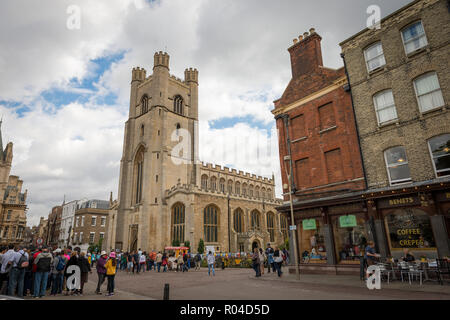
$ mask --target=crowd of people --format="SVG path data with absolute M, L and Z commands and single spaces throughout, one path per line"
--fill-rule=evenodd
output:
M 256 273 L 255 277 L 260 277 L 264 272 L 266 266 L 269 274 L 272 268 L 272 272 L 277 272 L 278 277 L 281 277 L 283 273 L 282 270 L 282 264 L 289 264 L 289 254 L 286 249 L 280 250 L 277 245 L 273 249 L 269 242 L 265 251 L 261 248 L 255 248 L 251 257 L 252 259 L 252 266 Z
M 59 248 L 52 251 L 50 247 L 44 246 L 37 248 L 27 248 L 20 246 L 9 245 L 8 248 L 0 248 L 0 294 L 5 295 L 21 297 L 30 296 L 34 298 L 43 298 L 48 291 L 53 297 L 59 294 L 70 295 L 83 295 L 84 286 L 88 279 L 88 275 L 92 273 L 92 264 L 96 262 L 96 272 L 98 276 L 97 294 L 102 294 L 100 289 L 106 278 L 107 280 L 107 296 L 114 296 L 114 280 L 118 263 L 115 251 L 108 254 L 104 251 L 97 255 L 91 255 L 90 253 L 82 252 L 79 247 L 72 249 L 70 246 L 63 250 Z M 71 276 L 75 273 L 75 269 L 70 266 L 77 266 L 80 271 L 80 276 L 78 280 Z
M 85 285 L 94 269 L 97 274 L 97 281 L 96 294 L 102 294 L 101 287 L 107 281 L 106 297 L 114 295 L 115 283 L 115 276 L 117 272 L 125 272 L 131 275 L 139 274 L 147 271 L 164 272 L 170 271 L 177 272 L 187 272 L 191 269 L 200 270 L 202 261 L 206 262 L 209 276 L 215 276 L 215 265 L 225 269 L 225 258 L 210 251 L 205 255 L 198 253 L 192 255 L 190 251 L 168 252 L 154 251 L 146 252 L 141 250 L 126 252 L 113 251 L 109 253 L 105 251 L 98 253 L 82 252 L 79 247 L 62 249 L 58 248 L 54 249 L 46 246 L 26 248 L 22 246 L 9 245 L 8 247 L 0 248 L 0 294 L 9 296 L 41 298 L 48 294 L 52 296 L 61 295 L 83 295 Z M 254 253 L 249 255 L 252 259 L 252 265 L 257 277 L 264 273 L 264 267 L 268 266 L 268 272 L 272 271 L 282 275 L 281 267 L 283 263 L 288 263 L 288 254 L 286 250 L 272 249 L 269 243 L 266 250 L 255 248 Z M 75 271 L 71 266 L 78 266 L 80 273 L 79 282 L 72 277 Z

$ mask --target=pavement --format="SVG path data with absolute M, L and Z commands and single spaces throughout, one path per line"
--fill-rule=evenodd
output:
M 162 272 L 150 271 L 138 274 L 128 274 L 123 271 L 117 272 L 115 284 L 116 288 L 114 296 L 110 297 L 95 294 L 97 276 L 95 272 L 89 275 L 89 280 L 85 287 L 83 296 L 67 296 L 45 297 L 34 300 L 159 300 L 163 298 L 165 283 L 170 285 L 170 300 L 312 300 L 331 300 L 342 299 L 346 300 L 387 299 L 450 300 L 450 283 L 448 282 L 442 286 L 435 282 L 425 282 L 421 287 L 417 281 L 412 283 L 396 281 L 390 283 L 382 282 L 382 290 L 369 290 L 363 281 L 357 276 L 301 274 L 300 280 L 296 280 L 295 274 L 288 274 L 284 272 L 281 278 L 274 273 L 266 274 L 261 277 L 255 278 L 253 269 L 234 269 L 216 270 L 215 276 L 208 276 L 207 268 L 203 268 L 199 271 L 179 272 Z M 101 290 L 106 291 L 106 280 Z M 27 300 L 32 298 L 26 296 Z

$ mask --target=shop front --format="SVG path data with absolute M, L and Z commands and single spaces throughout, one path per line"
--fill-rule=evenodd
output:
M 421 200 L 418 194 L 403 195 L 405 196 L 387 198 L 378 200 L 377 206 L 381 213 L 383 219 L 386 232 L 388 251 L 388 255 L 396 259 L 400 259 L 404 254 L 404 249 L 406 249 L 418 259 L 422 258 L 435 259 L 438 255 L 435 238 L 432 225 L 431 218 L 435 213 L 434 208 L 426 201 Z

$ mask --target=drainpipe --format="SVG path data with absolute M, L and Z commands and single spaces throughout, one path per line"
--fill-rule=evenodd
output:
M 346 75 L 348 86 L 348 90 L 350 93 L 351 102 L 352 106 L 352 109 L 355 121 L 356 132 L 358 140 L 358 145 L 362 162 L 362 166 L 364 178 L 365 187 L 366 191 L 368 188 L 367 181 L 366 172 L 363 153 L 362 152 L 360 140 L 359 129 L 358 124 L 356 120 L 356 112 L 355 112 L 353 96 L 351 88 L 350 80 L 347 68 L 345 59 L 345 55 L 341 52 L 341 57 L 343 60 L 345 73 Z

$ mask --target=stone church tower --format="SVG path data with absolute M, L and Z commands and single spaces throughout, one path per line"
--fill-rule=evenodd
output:
M 153 75 L 147 76 L 144 69 L 134 68 L 132 73 L 129 117 L 125 125 L 123 153 L 121 163 L 118 200 L 111 203 L 107 242 L 106 248 L 133 251 L 140 248 L 144 251 L 161 250 L 174 243 L 189 244 L 195 250 L 200 239 L 204 240 L 205 246 L 217 252 L 250 252 L 254 246 L 264 246 L 269 242 L 273 245 L 283 243 L 287 236 L 287 219 L 275 210 L 282 202 L 275 198 L 274 178 L 263 177 L 237 170 L 199 162 L 198 154 L 198 70 L 189 68 L 185 70 L 184 81 L 169 74 L 169 54 L 160 52 L 154 55 Z
M 184 81 L 169 74 L 169 54 L 160 52 L 154 54 L 153 74 L 147 77 L 145 69 L 134 68 L 132 72 L 129 118 L 125 125 L 125 134 L 123 152 L 121 162 L 115 243 L 116 248 L 125 250 L 143 247 L 159 248 L 170 242 L 170 214 L 165 210 L 164 191 L 178 184 L 197 184 L 195 164 L 198 151 L 197 143 L 198 129 L 198 70 L 186 68 Z M 172 150 L 178 143 L 180 130 L 187 130 L 190 147 L 187 151 L 188 159 L 172 159 Z M 184 160 L 182 164 L 177 164 L 177 160 Z

